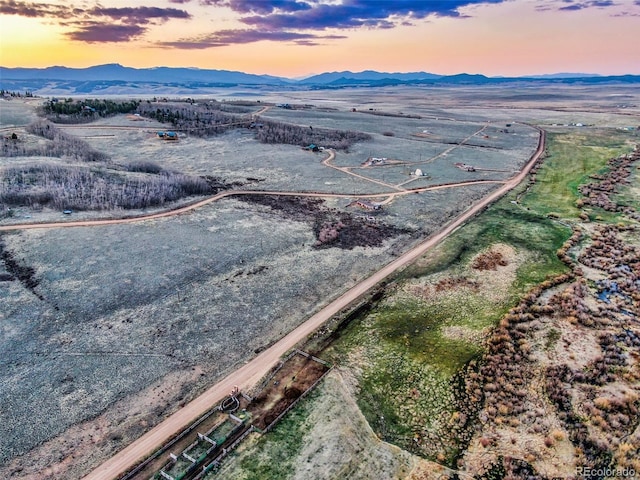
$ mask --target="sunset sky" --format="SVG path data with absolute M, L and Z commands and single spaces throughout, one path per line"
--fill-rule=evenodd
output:
M 222 0 L 101 0 L 52 0 L 47 2 L 0 0 L 0 65 L 7 67 L 45 67 L 55 65 L 78 67 L 115 63 L 137 68 L 159 66 L 212 68 L 294 77 L 329 71 L 370 69 L 389 72 L 425 71 L 440 74 L 475 73 L 510 76 L 564 72 L 611 74 L 640 74 L 640 0 Z

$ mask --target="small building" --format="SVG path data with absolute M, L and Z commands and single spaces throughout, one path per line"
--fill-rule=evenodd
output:
M 302 148 L 305 150 L 311 151 L 315 152 L 317 152 L 319 151 L 319 147 L 318 146 L 314 144 L 311 144 Z
M 164 140 L 171 140 L 173 141 L 178 140 L 178 135 L 176 132 L 170 131 L 158 131 L 157 134 L 158 138 L 160 138 Z
M 470 172 L 474 172 L 477 170 L 476 169 L 473 165 L 465 164 L 467 163 L 456 162 L 454 165 L 458 168 L 465 171 Z

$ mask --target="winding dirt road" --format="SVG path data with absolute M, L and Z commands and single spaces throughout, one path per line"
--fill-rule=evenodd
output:
M 314 192 L 268 191 L 264 190 L 227 190 L 205 199 L 176 209 L 153 214 L 114 219 L 93 220 L 35 223 L 30 223 L 6 225 L 0 225 L 0 231 L 24 230 L 50 228 L 59 228 L 82 227 L 134 223 L 174 216 L 187 213 L 206 205 L 227 197 L 247 195 L 297 196 L 323 198 L 354 198 L 353 194 L 324 193 Z M 387 193 L 377 193 L 357 195 L 361 198 L 387 198 L 386 203 L 397 196 L 423 192 L 481 184 L 507 183 L 505 181 L 495 180 L 477 180 L 445 184 Z M 335 158 L 335 152 L 331 150 L 328 157 L 325 161 L 329 161 Z M 382 184 L 389 187 L 394 188 L 390 185 Z
M 279 359 L 285 353 L 317 329 L 330 318 L 359 298 L 369 290 L 399 269 L 412 262 L 436 245 L 470 218 L 498 199 L 521 182 L 544 151 L 545 143 L 545 131 L 538 129 L 540 133 L 537 149 L 520 173 L 507 181 L 498 189 L 480 201 L 449 224 L 438 233 L 396 259 L 333 301 L 283 338 L 223 379 L 211 387 L 199 397 L 175 413 L 137 440 L 105 462 L 84 478 L 86 480 L 112 480 L 128 470 L 158 448 L 169 438 L 177 433 L 217 403 L 232 390 L 235 385 L 243 389 L 250 387 L 259 381 Z M 229 196 L 240 192 L 225 192 L 215 197 Z M 210 203 L 214 199 L 210 199 L 199 204 Z M 191 206 L 184 211 L 198 207 Z M 157 218 L 168 215 L 158 214 Z

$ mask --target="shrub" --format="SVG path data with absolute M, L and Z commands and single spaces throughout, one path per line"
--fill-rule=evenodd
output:
M 125 169 L 130 172 L 137 172 L 153 174 L 158 174 L 163 171 L 162 167 L 153 162 L 147 161 L 139 161 L 135 162 L 132 162 L 124 166 Z

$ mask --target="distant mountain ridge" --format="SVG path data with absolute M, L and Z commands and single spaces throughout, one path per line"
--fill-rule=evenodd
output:
M 12 68 L 0 67 L 0 80 L 55 80 L 78 81 L 129 81 L 163 83 L 174 82 L 207 82 L 216 83 L 269 85 L 287 83 L 286 79 L 268 75 L 256 75 L 235 71 L 191 68 L 159 67 L 138 69 L 117 64 L 106 64 L 84 68 L 75 68 L 56 66 L 41 69 L 33 68 Z
M 350 80 L 365 80 L 369 81 L 374 80 L 379 80 L 392 79 L 404 81 L 425 80 L 436 80 L 444 76 L 425 72 L 421 72 L 399 73 L 401 72 L 391 73 L 379 72 L 371 70 L 366 70 L 361 72 L 341 71 L 343 72 L 328 72 L 312 76 L 298 81 L 298 83 L 305 84 L 316 84 L 331 83 L 341 79 Z
M 206 93 L 215 88 L 231 87 L 301 89 L 326 89 L 407 85 L 486 85 L 519 82 L 544 83 L 580 83 L 591 84 L 615 82 L 620 83 L 640 83 L 640 75 L 603 76 L 595 74 L 565 73 L 534 75 L 523 77 L 489 77 L 477 74 L 440 75 L 426 72 L 389 73 L 370 70 L 359 72 L 344 71 L 323 73 L 298 80 L 268 75 L 257 75 L 236 71 L 171 67 L 138 68 L 126 67 L 119 64 L 107 64 L 83 68 L 73 68 L 58 66 L 43 68 L 14 68 L 0 67 L 0 88 L 12 91 L 29 90 L 37 94 L 80 94 L 84 95 L 99 94 L 124 94 L 165 93 L 186 94 Z

